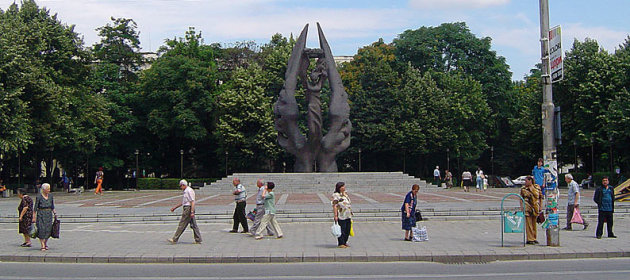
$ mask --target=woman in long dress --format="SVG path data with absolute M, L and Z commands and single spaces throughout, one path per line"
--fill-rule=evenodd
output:
M 53 222 L 53 218 L 56 214 L 53 197 L 50 193 L 50 185 L 47 183 L 43 183 L 41 189 L 41 193 L 37 197 L 33 209 L 34 210 L 33 223 L 37 223 L 36 224 L 38 231 L 37 237 L 39 238 L 41 246 L 41 251 L 45 251 L 49 249 L 47 245 L 47 242 L 51 235 Z
M 27 195 L 25 189 L 20 188 L 17 193 L 21 201 L 18 207 L 19 219 L 19 233 L 24 235 L 24 242 L 20 247 L 31 247 L 30 230 L 32 225 L 33 215 L 33 201 L 31 197 Z

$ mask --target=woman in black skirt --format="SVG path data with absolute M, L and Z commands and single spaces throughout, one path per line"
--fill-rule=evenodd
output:
M 414 184 L 411 191 L 406 195 L 404 202 L 401 208 L 402 216 L 402 229 L 405 230 L 405 236 L 404 241 L 412 241 L 412 234 L 411 232 L 412 228 L 416 226 L 415 213 L 417 202 L 417 194 L 419 190 L 419 185 Z
M 27 195 L 25 189 L 20 188 L 17 193 L 21 201 L 18 207 L 19 219 L 19 233 L 23 234 L 25 243 L 21 244 L 22 247 L 31 247 L 31 240 L 29 235 L 33 217 L 33 202 L 31 197 Z

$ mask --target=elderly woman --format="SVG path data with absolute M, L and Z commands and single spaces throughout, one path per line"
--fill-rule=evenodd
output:
M 50 186 L 47 182 L 41 185 L 41 192 L 37 197 L 33 209 L 33 223 L 37 223 L 36 224 L 38 231 L 37 237 L 39 238 L 41 246 L 41 251 L 45 251 L 48 250 L 47 242 L 51 235 L 53 222 L 53 215 L 56 216 L 53 197 L 50 193 Z
M 19 233 L 24 235 L 24 242 L 20 247 L 31 247 L 31 240 L 29 235 L 32 224 L 33 214 L 33 201 L 31 197 L 26 194 L 26 190 L 22 188 L 19 188 L 17 194 L 21 201 L 18 207 L 19 219 Z
M 335 187 L 335 191 L 333 194 L 332 208 L 333 207 L 334 218 L 341 228 L 341 235 L 338 239 L 338 248 L 345 248 L 350 247 L 346 244 L 350 234 L 351 225 L 352 221 L 351 220 L 353 214 L 351 208 L 351 202 L 346 190 L 344 182 L 338 182 Z
M 540 186 L 534 183 L 534 178 L 531 176 L 527 176 L 525 180 L 525 185 L 521 187 L 520 194 L 525 202 L 526 227 L 527 239 L 527 244 L 538 244 L 537 237 L 537 229 L 536 220 L 541 208 L 542 200 L 541 191 Z
M 402 216 L 402 229 L 405 230 L 405 234 L 404 241 L 412 241 L 411 229 L 416 226 L 415 213 L 417 202 L 417 194 L 419 190 L 419 185 L 414 184 L 410 192 L 406 195 L 405 199 L 401 208 Z

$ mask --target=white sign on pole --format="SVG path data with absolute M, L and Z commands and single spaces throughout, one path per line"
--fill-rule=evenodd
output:
M 561 38 L 561 26 L 556 26 L 549 31 L 549 48 L 550 70 L 552 83 L 559 81 L 563 79 L 563 56 Z

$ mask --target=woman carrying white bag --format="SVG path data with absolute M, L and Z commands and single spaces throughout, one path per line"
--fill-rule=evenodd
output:
M 419 190 L 419 185 L 414 184 L 410 192 L 406 196 L 401 209 L 402 214 L 401 215 L 402 225 L 402 229 L 405 230 L 405 234 L 404 241 L 412 241 L 412 228 L 416 226 L 415 214 L 417 202 L 417 194 Z
M 338 182 L 335 187 L 335 192 L 333 193 L 333 197 L 332 204 L 335 222 L 337 223 L 341 230 L 341 234 L 338 238 L 338 248 L 348 248 L 347 241 L 350 235 L 351 225 L 352 221 L 351 220 L 352 217 L 351 202 L 346 191 L 344 182 Z M 335 234 L 335 229 L 330 228 L 333 230 L 333 234 Z M 334 224 L 333 227 L 337 227 Z

